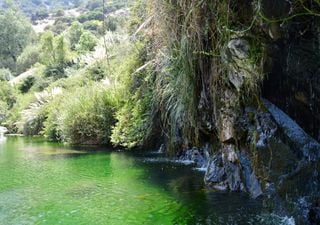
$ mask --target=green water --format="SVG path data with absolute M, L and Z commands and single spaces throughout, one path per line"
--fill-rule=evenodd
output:
M 161 224 L 280 224 L 271 222 L 265 216 L 261 202 L 240 194 L 231 194 L 215 192 L 206 189 L 202 182 L 203 173 L 194 170 L 189 166 L 167 162 L 162 162 L 157 154 L 136 154 L 113 151 L 84 148 L 80 149 L 68 147 L 59 144 L 45 142 L 39 139 L 15 137 L 0 139 L 0 225 L 48 224 L 83 225 L 108 224 L 115 225 L 148 224 L 152 225 Z

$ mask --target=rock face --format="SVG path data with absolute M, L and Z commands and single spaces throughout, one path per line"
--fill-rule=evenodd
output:
M 192 30 L 194 24 L 209 24 L 206 28 L 184 36 L 177 32 L 178 37 L 192 36 L 192 41 L 201 39 L 200 44 L 205 50 L 199 57 L 195 56 L 195 70 L 196 104 L 191 107 L 198 112 L 194 115 L 199 123 L 195 123 L 197 140 L 186 141 L 181 148 L 188 148 L 192 145 L 200 146 L 205 141 L 215 146 L 211 153 L 204 180 L 211 187 L 224 191 L 248 192 L 253 198 L 264 197 L 272 199 L 282 199 L 283 209 L 308 208 L 320 192 L 320 165 L 319 161 L 320 155 L 320 79 L 319 71 L 320 65 L 320 17 L 312 15 L 313 10 L 319 13 L 319 5 L 315 1 L 269 0 L 249 1 L 231 1 L 228 6 L 230 10 L 227 23 L 220 21 L 220 16 L 226 16 L 225 12 L 221 10 L 219 1 L 215 1 L 212 5 L 205 1 L 189 28 Z M 197 151 L 186 151 L 186 158 L 200 161 Z M 307 195 L 307 207 L 298 207 L 299 197 Z M 317 219 L 317 208 L 310 209 L 310 221 Z M 306 224 L 308 210 L 304 210 L 302 221 Z M 262 97 L 269 100 L 263 102 Z
M 206 184 L 218 190 L 231 191 L 241 191 L 249 193 L 254 198 L 264 196 L 270 198 L 290 199 L 290 202 L 298 202 L 298 198 L 307 194 L 312 199 L 320 193 L 319 172 L 320 144 L 303 130 L 300 126 L 285 113 L 267 100 L 261 101 L 259 105 L 252 104 L 240 105 L 240 99 L 243 94 L 243 90 L 248 83 L 259 79 L 258 70 L 249 61 L 249 53 L 250 46 L 248 41 L 237 38 L 230 41 L 227 46 L 225 61 L 228 65 L 228 78 L 231 86 L 224 87 L 221 97 L 221 108 L 217 123 L 220 146 L 210 158 L 204 180 Z M 282 204 L 295 209 L 298 215 L 305 215 L 296 217 L 298 221 L 306 222 L 306 214 L 298 209 L 297 205 L 284 202 Z M 310 222 L 318 220 L 318 207 L 312 207 L 309 214 Z
M 278 24 L 278 31 L 281 35 L 278 39 L 272 41 L 267 44 L 267 53 L 269 62 L 268 75 L 263 84 L 263 96 L 269 100 L 280 108 L 293 119 L 309 134 L 318 141 L 320 141 L 320 76 L 319 69 L 320 63 L 319 59 L 320 55 L 320 28 L 319 30 L 320 21 L 319 17 L 309 16 L 300 16 L 288 21 Z M 269 18 L 281 15 L 285 16 L 290 11 L 294 10 L 292 1 L 280 0 L 276 1 L 279 6 L 276 11 L 271 5 L 273 1 L 269 1 L 265 0 L 264 7 L 270 17 Z M 313 8 L 313 1 L 305 1 L 307 7 L 314 11 L 318 11 L 318 8 Z

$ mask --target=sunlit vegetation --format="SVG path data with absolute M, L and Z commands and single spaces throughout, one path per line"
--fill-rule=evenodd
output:
M 225 1 L 218 3 L 212 1 L 195 3 L 180 1 L 130 1 L 126 0 L 110 1 L 91 0 L 87 1 L 52 1 L 29 1 L 23 1 L 15 7 L 12 3 L 2 4 L 2 8 L 6 9 L 5 14 L 0 17 L 0 34 L 2 43 L 0 47 L 0 79 L 3 84 L 1 94 L 1 123 L 9 128 L 11 132 L 18 132 L 30 135 L 44 135 L 50 139 L 80 144 L 110 144 L 131 147 L 153 144 L 154 138 L 165 139 L 168 150 L 177 151 L 177 149 L 199 146 L 202 141 L 216 136 L 222 130 L 221 123 L 222 117 L 219 113 L 219 109 L 224 107 L 223 94 L 232 87 L 227 74 L 230 65 L 226 61 L 225 48 L 232 36 L 237 36 L 246 29 L 252 29 L 255 36 L 249 38 L 251 47 L 245 67 L 251 74 L 237 90 L 240 94 L 232 104 L 233 109 L 239 108 L 241 104 L 259 104 L 256 100 L 260 93 L 260 84 L 264 77 L 262 71 L 265 49 L 260 40 L 261 35 L 253 29 L 260 23 L 269 24 L 260 5 L 253 7 L 254 20 L 245 16 L 236 4 L 229 4 Z M 34 33 L 31 26 L 47 20 L 53 20 L 40 32 Z M 238 22 L 229 17 L 240 15 Z M 229 10 L 230 15 L 225 14 Z

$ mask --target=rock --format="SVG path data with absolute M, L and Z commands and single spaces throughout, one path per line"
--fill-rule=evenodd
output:
M 194 147 L 194 148 L 188 150 L 182 154 L 179 158 L 179 160 L 184 160 L 193 161 L 197 166 L 202 168 L 207 166 L 207 162 L 205 153 L 201 150 L 197 148 Z
M 222 157 L 224 161 L 225 162 L 229 162 L 236 163 L 237 160 L 238 162 L 238 156 L 236 152 L 235 146 L 232 144 L 227 144 L 229 145 L 224 145 L 222 149 Z
M 320 224 L 320 197 L 311 207 L 309 212 L 308 215 L 309 222 L 313 225 L 317 225 Z
M 286 113 L 295 121 L 311 136 L 316 140 L 320 142 L 320 78 L 319 74 L 320 62 L 319 58 L 320 56 L 320 44 L 319 40 L 320 34 L 320 19 L 310 17 L 307 24 L 305 17 L 302 17 L 280 24 L 282 36 L 279 40 L 274 41 L 270 41 L 268 48 L 269 49 L 267 58 L 272 60 L 272 64 L 262 85 L 262 95 Z M 270 8 L 269 13 L 272 15 L 279 10 L 283 11 L 279 15 L 285 18 L 289 7 L 285 6 L 276 7 L 275 3 L 284 5 L 289 4 L 295 4 L 294 1 L 278 0 L 262 0 L 262 6 L 267 3 L 266 8 Z M 295 7 L 291 7 L 291 15 L 296 13 Z M 315 6 L 310 1 L 310 9 Z
M 219 153 L 215 153 L 211 158 L 208 164 L 208 167 L 204 178 L 205 182 L 205 183 L 210 185 L 220 183 L 225 180 L 225 172 L 223 163 L 222 159 L 222 155 Z
M 244 80 L 245 75 L 242 72 L 238 71 L 231 70 L 229 71 L 228 72 L 228 76 L 229 80 L 234 86 L 237 90 L 238 92 L 240 91 L 245 79 Z
M 228 49 L 232 56 L 233 57 L 235 57 L 239 59 L 247 59 L 249 56 L 249 52 L 250 46 L 248 41 L 243 39 L 234 39 L 230 41 L 229 41 L 228 45 Z
M 243 186 L 240 173 L 240 168 L 238 164 L 230 163 L 232 162 L 229 162 L 225 163 L 226 180 L 226 182 L 230 191 L 243 191 Z
M 320 144 L 314 139 L 305 132 L 299 125 L 280 109 L 267 100 L 264 99 L 263 101 L 265 105 L 277 123 L 282 129 L 285 134 L 289 140 L 299 153 L 300 152 L 308 161 L 317 161 L 320 157 Z
M 243 190 L 243 185 L 241 180 L 241 176 L 239 164 L 237 162 L 238 157 L 235 151 L 234 146 L 230 145 L 225 145 L 221 151 L 214 154 L 209 162 L 205 176 L 204 180 L 206 184 L 216 189 L 221 190 L 239 191 Z
M 235 138 L 234 127 L 234 118 L 232 117 L 223 117 L 221 121 L 221 125 L 220 140 L 223 143 L 227 143 L 234 142 Z
M 246 189 L 249 194 L 250 192 L 251 197 L 256 198 L 263 194 L 262 189 L 260 183 L 255 174 L 252 168 L 251 162 L 249 158 L 245 152 L 241 152 L 240 155 L 240 159 L 242 170 L 242 175 L 244 179 L 245 184 L 244 184 Z

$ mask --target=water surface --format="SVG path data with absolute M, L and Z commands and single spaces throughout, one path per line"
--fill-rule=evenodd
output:
M 265 208 L 260 200 L 252 200 L 247 195 L 216 192 L 206 189 L 203 183 L 203 173 L 195 170 L 190 166 L 159 160 L 158 154 L 146 153 L 142 154 L 118 152 L 107 149 L 74 148 L 55 143 L 49 143 L 40 139 L 17 137 L 9 137 L 0 139 L 0 225 L 31 224 L 99 225 L 104 224 L 116 225 L 147 224 L 153 225 L 162 224 L 286 224 L 291 220 L 274 216 Z

